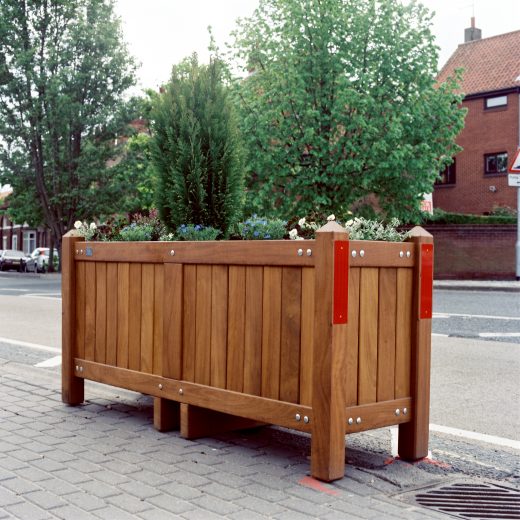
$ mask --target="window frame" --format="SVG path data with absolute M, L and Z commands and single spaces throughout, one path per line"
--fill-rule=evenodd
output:
M 451 187 L 456 185 L 456 159 L 454 156 L 452 163 L 446 166 L 444 170 L 440 173 L 441 177 L 446 171 L 447 173 L 447 182 L 442 182 L 442 178 L 440 179 L 436 179 L 434 184 L 435 188 L 440 187 Z
M 490 176 L 507 175 L 508 155 L 508 151 L 502 151 L 498 152 L 488 153 L 484 154 L 484 176 Z M 495 156 L 497 167 L 496 171 L 488 171 L 488 159 Z M 505 167 L 503 171 L 498 171 L 498 157 L 505 154 Z
M 508 96 L 506 93 L 505 95 L 493 96 L 491 96 L 484 98 L 484 110 L 492 110 L 502 108 L 500 109 L 507 108 L 508 106 Z M 499 99 L 501 98 L 505 98 L 505 103 L 492 106 L 488 106 L 488 102 L 491 100 Z

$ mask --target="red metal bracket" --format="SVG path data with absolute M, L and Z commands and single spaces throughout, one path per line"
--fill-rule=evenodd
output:
M 421 260 L 420 283 L 420 319 L 431 319 L 432 317 L 433 278 L 433 244 L 421 244 Z
M 334 241 L 334 289 L 333 312 L 333 324 L 346 324 L 348 321 L 348 284 L 349 262 L 349 241 Z

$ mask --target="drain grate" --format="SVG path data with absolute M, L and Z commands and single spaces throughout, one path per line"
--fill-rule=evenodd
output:
M 520 520 L 520 491 L 491 484 L 480 484 L 461 483 L 440 487 L 416 495 L 416 502 L 423 506 L 466 519 L 495 519 Z

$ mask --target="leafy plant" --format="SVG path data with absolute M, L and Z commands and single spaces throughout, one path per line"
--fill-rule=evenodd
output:
M 347 221 L 345 227 L 349 233 L 349 239 L 354 240 L 368 240 L 385 241 L 400 242 L 405 240 L 409 237 L 409 232 L 401 232 L 396 229 L 400 224 L 399 220 L 395 218 L 391 219 L 386 226 L 383 222 L 375 220 L 369 220 L 362 217 L 357 217 Z
M 516 217 L 513 215 L 502 214 L 482 215 L 467 214 L 448 212 L 441 209 L 435 208 L 433 214 L 425 213 L 423 214 L 422 219 L 423 224 L 433 223 L 442 224 L 480 224 L 484 225 L 488 224 L 512 224 L 516 223 Z
M 254 215 L 238 225 L 238 231 L 241 238 L 245 240 L 276 240 L 283 239 L 287 233 L 286 228 L 286 222 L 279 219 L 270 219 Z
M 209 241 L 216 240 L 221 233 L 221 231 L 210 226 L 206 226 L 189 224 L 183 224 L 178 227 L 175 234 L 175 239 L 183 241 Z
M 122 228 L 119 233 L 119 239 L 123 241 L 151 241 L 152 237 L 153 227 L 149 224 L 139 224 L 134 222 L 129 225 Z

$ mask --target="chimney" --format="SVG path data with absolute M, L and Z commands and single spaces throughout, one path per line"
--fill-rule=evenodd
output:
M 473 41 L 480 40 L 482 37 L 482 33 L 481 29 L 475 27 L 475 17 L 471 17 L 471 27 L 465 29 L 465 34 L 464 32 L 465 38 L 465 43 Z

